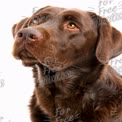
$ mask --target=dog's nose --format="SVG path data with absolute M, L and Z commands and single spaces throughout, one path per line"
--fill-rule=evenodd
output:
M 35 29 L 31 28 L 26 28 L 22 30 L 20 30 L 17 34 L 17 39 L 21 40 L 22 41 L 32 41 L 39 40 L 43 37 L 42 34 L 42 33 Z

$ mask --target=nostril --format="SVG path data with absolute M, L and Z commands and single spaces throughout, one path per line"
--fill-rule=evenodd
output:
M 18 40 L 25 41 L 34 41 L 42 39 L 43 37 L 42 33 L 35 29 L 31 28 L 26 28 L 22 30 L 20 30 L 17 34 Z
M 29 36 L 30 39 L 36 39 L 37 38 L 35 34 L 30 33 Z
M 21 37 L 19 38 L 23 37 L 23 33 L 21 32 L 20 31 L 17 35 L 17 37 Z

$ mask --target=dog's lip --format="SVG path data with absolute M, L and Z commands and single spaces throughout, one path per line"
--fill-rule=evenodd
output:
M 26 60 L 24 59 L 28 60 L 27 59 L 33 60 L 37 60 L 31 53 L 24 48 L 23 48 L 19 50 L 18 50 L 16 54 L 14 56 L 16 59 L 21 60 Z
M 57 71 L 61 71 L 62 70 L 61 66 L 62 68 L 61 64 L 49 64 L 51 65 L 44 63 L 46 62 L 40 62 L 42 61 L 38 60 L 39 59 L 32 54 L 31 53 L 31 52 L 24 47 L 20 49 L 18 49 L 18 50 L 14 56 L 15 58 L 22 61 L 25 66 L 29 65 L 27 64 L 33 64 L 31 66 L 38 63 L 49 70 L 53 72 L 54 70 L 54 72 Z
M 38 60 L 29 52 L 25 49 L 22 49 L 18 51 L 16 58 L 19 60 L 21 60 L 24 66 L 33 66 L 38 63 Z

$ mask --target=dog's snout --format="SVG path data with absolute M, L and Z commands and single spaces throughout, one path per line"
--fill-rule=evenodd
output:
M 22 30 L 20 30 L 17 34 L 17 38 L 22 41 L 27 41 L 25 40 L 29 41 L 32 41 L 39 40 L 43 37 L 42 33 L 35 29 L 30 28 L 26 28 Z

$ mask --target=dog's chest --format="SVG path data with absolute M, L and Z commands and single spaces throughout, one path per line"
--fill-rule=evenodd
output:
M 48 115 L 53 119 L 53 121 L 55 120 L 56 122 L 66 120 L 64 121 L 69 121 L 78 120 L 80 117 L 84 106 L 87 106 L 84 104 L 84 100 L 87 98 L 84 98 L 84 94 L 82 90 L 78 89 L 74 91 L 74 89 L 71 90 L 66 88 L 66 89 L 61 90 L 61 87 L 60 89 L 56 89 L 55 86 L 50 87 L 49 89 L 49 87 L 41 88 L 37 90 L 37 95 L 38 103 L 41 109 Z M 39 93 L 41 94 L 38 94 Z

